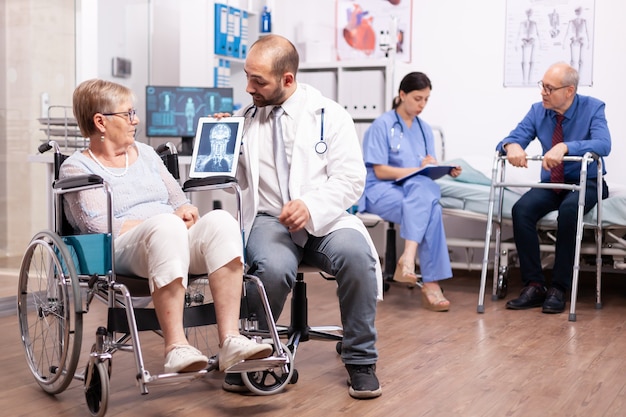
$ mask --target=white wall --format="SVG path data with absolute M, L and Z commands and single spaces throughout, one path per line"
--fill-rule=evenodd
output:
M 469 157 L 491 161 L 496 143 L 508 134 L 528 111 L 532 103 L 540 100 L 539 88 L 503 88 L 506 0 L 483 0 L 478 3 L 454 0 L 413 0 L 412 64 L 408 65 L 399 64 L 396 77 L 398 83 L 404 73 L 411 71 L 421 71 L 427 73 L 433 83 L 432 95 L 423 117 L 433 125 L 441 126 L 445 129 L 447 158 Z M 626 26 L 621 22 L 626 12 L 626 2 L 618 0 L 596 0 L 594 44 L 593 87 L 580 87 L 579 93 L 594 96 L 606 102 L 606 113 L 613 140 L 612 153 L 606 160 L 609 182 L 621 181 L 626 175 L 626 164 L 621 163 L 621 156 L 626 155 L 626 121 L 621 114 L 623 97 L 626 89 L 621 72 L 626 57 L 625 53 Z M 274 0 L 276 4 L 274 12 L 274 32 L 284 35 L 295 41 L 298 33 L 296 27 L 306 24 L 319 27 L 318 37 L 334 43 L 333 34 L 327 29 L 335 25 L 335 0 L 325 0 L 300 3 L 298 8 L 288 7 L 292 0 Z
M 46 136 L 37 120 L 42 114 L 41 93 L 47 93 L 50 105 L 66 105 L 71 98 L 74 78 L 74 0 L 55 0 L 42 2 L 37 0 L 2 0 L 0 4 L 0 99 L 0 173 L 2 185 L 0 185 L 0 256 L 22 256 L 25 248 L 34 233 L 46 225 L 46 213 L 41 210 L 46 203 L 45 168 L 42 164 L 26 164 L 28 155 L 34 153 L 37 147 Z M 52 117 L 62 117 L 62 111 L 52 113 Z
M 148 83 L 150 66 L 149 60 L 150 56 L 150 0 L 110 0 L 98 2 L 91 0 L 76 0 L 76 84 L 91 78 L 100 78 L 113 81 L 127 86 L 132 89 L 136 96 L 136 105 L 140 119 L 144 119 L 145 87 Z M 112 76 L 112 61 L 114 57 L 124 58 L 131 61 L 131 75 L 127 78 L 120 78 Z M 137 138 L 142 141 L 147 141 L 140 125 Z M 170 58 L 169 63 L 178 61 L 178 55 L 175 60 Z M 160 33 L 167 33 L 165 29 Z
M 430 103 L 422 115 L 427 121 L 445 129 L 447 159 L 463 157 L 478 168 L 488 172 L 496 143 L 513 129 L 534 102 L 540 99 L 539 88 L 503 88 L 506 0 L 484 0 L 479 2 L 413 0 L 412 60 L 410 64 L 398 63 L 395 78 L 397 84 L 404 74 L 410 71 L 424 71 L 434 83 Z M 110 14 L 107 10 L 124 8 L 124 0 L 100 2 L 93 20 L 97 21 L 99 37 L 96 48 L 99 64 L 78 61 L 77 66 L 87 72 L 99 67 L 98 75 L 106 78 L 112 55 L 128 56 L 133 59 L 133 77 L 127 81 L 138 94 L 139 103 L 143 102 L 143 86 L 147 83 L 198 85 L 211 85 L 213 22 L 213 2 L 208 0 L 134 0 L 124 13 Z M 580 87 L 580 94 L 592 95 L 606 102 L 606 112 L 613 139 L 613 151 L 606 161 L 609 183 L 619 182 L 626 175 L 626 164 L 621 164 L 620 156 L 626 154 L 626 143 L 620 139 L 626 135 L 626 122 L 620 116 L 620 101 L 626 89 L 618 72 L 624 60 L 626 27 L 620 20 L 626 13 L 626 3 L 618 0 L 595 0 L 593 87 Z M 273 32 L 287 37 L 299 46 L 304 41 L 311 40 L 333 46 L 335 42 L 336 0 L 300 1 L 294 9 L 293 0 L 239 1 L 231 0 L 230 5 L 259 9 L 266 3 L 272 8 Z M 245 79 L 239 62 L 233 75 L 235 94 L 244 105 L 249 101 L 245 88 Z M 538 167 L 531 170 L 517 170 L 517 175 L 534 180 L 538 177 Z M 93 56 L 93 48 L 83 44 L 83 58 Z M 150 8 L 152 21 L 147 22 L 142 10 Z M 81 0 L 85 11 L 93 10 L 89 0 Z M 85 33 L 91 30 L 88 19 L 83 21 Z M 539 153 L 539 147 L 534 145 L 528 153 Z M 261 19 L 258 14 L 251 19 Z
M 489 161 L 493 155 L 495 144 L 517 124 L 540 95 L 538 88 L 503 88 L 506 0 L 482 0 L 478 6 L 476 2 L 413 0 L 412 64 L 398 64 L 396 75 L 397 83 L 406 72 L 418 70 L 427 73 L 433 82 L 433 93 L 423 116 L 431 124 L 443 127 L 446 135 L 446 158 L 468 157 Z M 127 7 L 126 14 L 107 15 L 106 10 L 118 10 L 128 2 L 110 0 L 101 4 L 91 22 L 99 24 L 99 48 L 83 44 L 77 53 L 88 62 L 77 62 L 77 78 L 84 79 L 94 67 L 92 51 L 98 51 L 98 76 L 106 76 L 112 55 L 129 56 L 133 59 L 133 76 L 128 82 L 138 94 L 141 103 L 144 83 L 186 83 L 192 85 L 210 84 L 210 46 L 212 35 L 212 2 L 207 0 L 188 0 L 182 4 L 171 0 L 134 0 L 135 8 Z M 593 87 L 580 87 L 580 94 L 592 95 L 606 102 L 606 112 L 613 139 L 613 151 L 607 159 L 608 181 L 615 182 L 626 176 L 626 164 L 620 164 L 620 156 L 626 154 L 626 143 L 620 139 L 626 135 L 626 123 L 620 116 L 620 101 L 626 91 L 620 72 L 624 59 L 626 28 L 621 21 L 626 12 L 626 3 L 618 0 L 596 0 L 594 44 Z M 295 9 L 292 0 L 268 0 L 253 3 L 256 9 L 267 3 L 272 7 L 274 33 L 282 34 L 297 43 L 309 38 L 334 45 L 336 0 L 301 1 Z M 151 3 L 154 22 L 148 24 L 142 11 Z M 245 88 L 245 79 L 237 77 L 234 87 L 240 94 Z M 231 1 L 233 5 L 246 7 L 249 2 Z M 85 33 L 91 30 L 87 19 L 83 24 Z M 148 44 L 152 49 L 152 58 L 146 58 Z M 83 0 L 83 6 L 88 12 L 92 8 Z M 207 50 L 207 58 L 201 59 L 203 50 Z
M 422 116 L 432 125 L 442 126 L 446 140 L 446 159 L 463 158 L 482 171 L 488 174 L 495 151 L 495 145 L 513 129 L 530 108 L 531 104 L 540 100 L 539 88 L 503 88 L 504 66 L 506 0 L 483 0 L 479 2 L 452 0 L 413 0 L 412 62 L 408 64 L 398 63 L 395 77 L 397 85 L 403 75 L 411 71 L 424 71 L 433 81 L 433 89 L 429 103 Z M 626 13 L 626 3 L 619 0 L 596 0 L 593 67 L 593 87 L 579 87 L 579 94 L 594 96 L 606 102 L 606 114 L 612 136 L 612 153 L 606 160 L 608 183 L 626 183 L 626 164 L 621 163 L 626 151 L 626 119 L 621 116 L 622 102 L 626 89 L 621 72 L 625 58 L 626 26 L 620 21 Z M 274 11 L 274 32 L 283 35 L 297 43 L 299 34 L 298 27 L 316 27 L 316 40 L 334 45 L 334 30 L 336 15 L 334 0 L 322 0 L 300 4 L 297 9 L 288 7 L 290 0 L 275 0 L 277 6 Z M 484 239 L 485 223 L 471 222 L 457 218 L 446 218 L 447 236 Z M 534 166 L 528 170 L 510 169 L 508 174 L 520 179 L 535 181 L 539 176 L 539 168 Z M 452 255 L 453 261 L 465 261 L 463 252 L 454 248 Z M 533 155 L 542 152 L 537 144 L 532 144 L 527 152 Z M 482 251 L 475 251 L 473 261 L 481 262 Z M 399 254 L 402 242 L 398 240 Z M 508 228 L 503 234 L 510 236 Z
M 480 154 L 491 155 L 496 143 L 510 132 L 527 112 L 532 103 L 540 100 L 539 88 L 503 88 L 503 80 L 505 0 L 483 0 L 478 8 L 474 2 L 455 2 L 443 0 L 438 2 L 416 1 L 414 20 L 415 35 L 413 52 L 415 68 L 426 72 L 433 80 L 433 93 L 424 117 L 431 122 L 446 127 L 449 157 Z M 626 134 L 626 123 L 621 114 L 621 104 L 626 88 L 618 71 L 624 63 L 626 28 L 619 19 L 626 14 L 626 3 L 616 0 L 596 0 L 593 76 L 593 87 L 580 87 L 579 94 L 594 96 L 606 102 L 606 113 L 613 140 L 612 153 L 606 160 L 609 182 L 623 181 L 626 171 L 621 156 L 626 155 L 626 145 L 622 139 Z

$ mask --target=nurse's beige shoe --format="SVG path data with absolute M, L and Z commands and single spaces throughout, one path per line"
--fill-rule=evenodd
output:
M 449 310 L 450 306 L 450 301 L 444 297 L 440 287 L 432 285 L 424 284 L 422 287 L 422 303 L 425 308 L 432 311 L 440 312 L 444 312 Z
M 417 276 L 415 273 L 413 265 L 413 268 L 405 263 L 400 259 L 396 267 L 393 278 L 393 281 L 402 283 L 406 283 L 411 289 L 417 285 Z

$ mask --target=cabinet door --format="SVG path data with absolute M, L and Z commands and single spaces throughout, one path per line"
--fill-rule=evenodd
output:
M 355 120 L 363 120 L 374 119 L 383 113 L 390 104 L 385 103 L 386 93 L 386 67 L 368 68 L 356 68 L 344 68 L 341 73 L 338 95 L 338 100 L 349 112 Z

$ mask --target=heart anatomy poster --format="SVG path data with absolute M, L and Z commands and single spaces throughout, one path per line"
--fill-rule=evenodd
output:
M 404 62 L 411 62 L 411 34 L 412 0 L 337 0 L 336 19 L 336 36 L 337 60 L 381 59 L 393 55 L 398 59 Z

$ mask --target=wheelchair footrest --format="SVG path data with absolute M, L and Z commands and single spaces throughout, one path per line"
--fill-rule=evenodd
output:
M 226 373 L 239 373 L 260 371 L 278 367 L 288 364 L 289 360 L 286 356 L 282 357 L 278 356 L 272 356 L 265 358 L 261 359 L 257 359 L 242 361 L 233 365 L 225 370 Z

